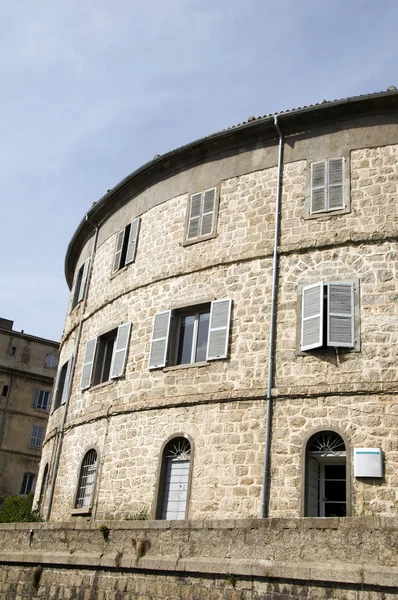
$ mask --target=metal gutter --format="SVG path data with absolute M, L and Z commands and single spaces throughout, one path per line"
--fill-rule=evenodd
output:
M 268 363 L 267 384 L 266 399 L 267 397 L 266 412 L 265 435 L 263 481 L 260 510 L 260 517 L 263 518 L 267 517 L 269 512 L 269 486 L 270 480 L 269 465 L 271 441 L 272 407 L 272 390 L 274 375 L 274 357 L 276 333 L 277 299 L 277 292 L 279 260 L 278 247 L 280 231 L 281 209 L 282 180 L 283 174 L 283 135 L 279 127 L 278 116 L 274 116 L 274 124 L 279 136 L 278 159 L 277 187 L 276 196 L 275 219 L 274 245 L 273 256 L 273 269 L 271 299 L 270 325 Z

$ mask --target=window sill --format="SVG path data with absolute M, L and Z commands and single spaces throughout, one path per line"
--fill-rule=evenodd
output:
M 176 370 L 191 368 L 196 367 L 203 367 L 208 365 L 211 363 L 208 361 L 201 361 L 203 362 L 191 363 L 187 364 L 175 365 L 163 368 L 163 372 L 175 371 Z
M 115 382 L 116 380 L 116 377 L 115 379 L 111 379 L 107 381 L 100 383 L 85 389 L 81 391 L 84 392 L 90 390 L 97 390 L 107 386 Z M 117 379 L 121 379 L 119 378 L 121 377 L 117 378 Z
M 72 515 L 70 516 L 82 516 L 91 515 L 92 509 L 92 507 L 90 506 L 84 506 L 86 507 L 76 508 L 72 509 L 70 514 Z
M 217 237 L 217 232 L 213 232 L 213 233 L 208 235 L 189 240 L 185 238 L 182 244 L 183 247 L 206 241 L 214 238 Z
M 42 445 L 38 446 L 36 446 L 28 444 L 27 447 L 28 448 L 34 450 L 41 451 L 42 449 Z
M 117 276 L 121 273 L 126 271 L 135 261 L 131 261 L 133 262 L 130 262 L 119 269 L 111 273 L 110 278 L 110 280 Z
M 310 213 L 308 207 L 304 215 L 304 219 L 308 220 L 328 217 L 340 215 L 347 214 L 351 212 L 350 206 L 346 205 L 344 208 L 336 209 L 332 209 L 325 211 L 320 212 Z

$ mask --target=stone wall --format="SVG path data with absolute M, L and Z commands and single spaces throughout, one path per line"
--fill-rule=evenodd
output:
M 71 598 L 101 600 L 153 600 L 163 598 L 170 600 L 192 599 L 203 600 L 289 600 L 293 599 L 390 600 L 398 597 L 397 519 L 371 518 L 347 519 L 285 519 L 196 522 L 115 522 L 73 525 L 69 524 L 13 524 L 0 526 L 0 595 L 7 600 L 20 600 L 34 597 L 63 600 Z M 101 532 L 97 525 L 109 528 Z

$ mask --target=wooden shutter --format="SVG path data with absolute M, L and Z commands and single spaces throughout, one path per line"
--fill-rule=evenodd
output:
M 77 301 L 79 302 L 82 300 L 84 295 L 87 278 L 90 259 L 87 259 L 84 264 L 83 267 L 82 277 L 79 291 Z
M 84 361 L 83 364 L 81 382 L 81 389 L 89 388 L 91 384 L 93 368 L 96 348 L 97 342 L 97 338 L 93 338 L 88 340 L 86 344 Z
M 111 379 L 119 377 L 123 375 L 125 366 L 127 352 L 129 340 L 131 323 L 126 323 L 119 326 L 116 340 L 113 352 L 112 361 L 110 371 L 110 377 Z
M 200 234 L 201 236 L 210 235 L 213 231 L 214 217 L 216 201 L 216 188 L 212 188 L 204 192 L 203 197 L 203 205 L 201 221 L 201 229 Z
M 66 369 L 65 378 L 62 393 L 60 404 L 65 404 L 67 400 L 69 395 L 70 383 L 71 373 L 73 361 L 73 355 L 68 361 Z
M 33 392 L 32 402 L 32 406 L 33 408 L 37 408 L 38 404 L 39 394 L 40 394 L 40 390 L 36 388 Z
M 166 365 L 171 315 L 171 311 L 167 310 L 156 314 L 154 318 L 149 363 L 149 369 L 164 367 Z
M 329 159 L 328 164 L 328 210 L 335 210 L 344 208 L 343 179 L 343 172 L 344 158 L 335 158 L 333 159 Z
M 113 267 L 113 272 L 116 272 L 120 267 L 120 263 L 123 245 L 125 232 L 125 228 L 124 230 L 120 231 L 117 237 L 117 240 L 115 252 Z
M 311 189 L 310 212 L 313 213 L 322 212 L 326 211 L 326 161 L 311 163 Z
M 302 294 L 302 306 L 301 329 L 301 343 L 300 348 L 304 351 L 323 346 L 323 292 L 324 286 L 323 282 L 314 284 L 303 287 Z
M 209 334 L 206 360 L 211 360 L 222 359 L 227 357 L 231 309 L 232 299 L 222 299 L 220 300 L 216 300 L 211 303 L 211 307 L 209 329 Z
M 128 244 L 126 254 L 125 264 L 129 263 L 134 262 L 135 259 L 137 243 L 140 224 L 140 218 L 137 218 L 131 223 Z
M 327 345 L 335 347 L 354 347 L 354 282 L 329 282 L 327 285 L 328 295 L 328 303 L 327 301 L 328 311 Z
M 202 193 L 200 193 L 191 195 L 190 203 L 189 218 L 188 222 L 187 235 L 187 239 L 193 239 L 199 236 L 200 228 L 201 213 L 202 199 Z

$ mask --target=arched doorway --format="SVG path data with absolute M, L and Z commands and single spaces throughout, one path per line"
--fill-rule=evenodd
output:
M 320 431 L 311 436 L 307 443 L 306 450 L 305 510 L 305 516 L 314 517 L 330 517 L 334 516 L 341 517 L 347 515 L 347 471 L 346 446 L 341 436 L 333 431 Z
M 191 446 L 189 440 L 184 437 L 175 437 L 168 442 L 163 451 L 159 491 L 160 492 L 158 501 L 157 518 L 169 520 L 181 520 L 186 518 L 190 478 Z

